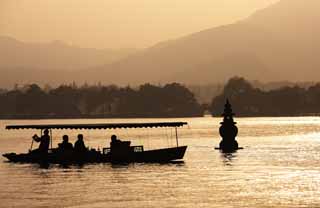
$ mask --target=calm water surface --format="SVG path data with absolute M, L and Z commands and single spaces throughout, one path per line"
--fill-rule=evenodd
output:
M 30 146 L 32 135 L 37 132 L 28 130 L 18 131 L 14 130 L 8 131 L 3 129 L 9 124 L 72 123 L 130 122 L 187 121 L 189 126 L 180 129 L 180 145 L 189 145 L 183 163 L 161 164 L 134 164 L 126 165 L 94 164 L 81 167 L 77 166 L 65 167 L 54 165 L 47 168 L 42 168 L 37 165 L 25 164 L 14 164 L 5 162 L 5 158 L 0 158 L 0 207 L 140 207 L 250 207 L 320 207 L 320 118 L 314 117 L 280 118 L 237 118 L 239 130 L 238 141 L 245 149 L 231 155 L 224 155 L 214 149 L 219 143 L 218 127 L 221 119 L 205 117 L 204 118 L 166 119 L 61 120 L 28 120 L 10 121 L 4 120 L 0 121 L 0 153 L 11 152 L 25 152 Z M 115 133 L 122 139 L 132 140 L 133 144 L 143 144 L 147 150 L 157 147 L 175 146 L 174 133 L 171 129 L 135 129 L 131 130 L 82 131 L 87 145 L 91 147 L 100 148 L 107 146 L 110 141 L 110 136 Z M 78 131 L 53 131 L 54 146 L 61 141 L 62 134 L 68 134 L 74 143 Z

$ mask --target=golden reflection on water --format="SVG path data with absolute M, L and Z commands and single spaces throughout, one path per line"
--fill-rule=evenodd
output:
M 1 157 L 0 168 L 0 207 L 320 207 L 320 132 L 320 118 L 312 117 L 286 118 L 241 118 L 237 119 L 240 134 L 238 140 L 241 146 L 245 148 L 233 154 L 222 154 L 213 148 L 218 145 L 220 140 L 218 130 L 220 118 L 204 118 L 168 119 L 139 119 L 140 122 L 158 121 L 160 120 L 189 121 L 189 126 L 178 131 L 181 137 L 180 144 L 184 144 L 189 146 L 183 162 L 166 164 L 134 164 L 126 165 L 94 164 L 79 166 L 62 167 L 57 165 L 53 165 L 47 168 L 41 168 L 37 165 L 5 163 Z M 87 144 L 92 147 L 105 147 L 109 142 L 110 135 L 116 133 L 122 138 L 132 140 L 134 144 L 144 144 L 150 149 L 159 146 L 163 147 L 176 145 L 170 129 L 155 129 L 139 130 L 95 131 L 83 131 Z M 11 123 L 65 123 L 134 122 L 138 120 L 124 119 L 114 119 L 112 120 L 69 120 L 21 121 L 1 121 L 1 130 L 0 149 L 1 153 L 14 151 L 19 152 L 25 152 L 30 146 L 31 136 L 36 132 L 30 131 L 4 131 L 4 125 Z M 55 146 L 59 141 L 62 135 L 68 133 L 73 143 L 78 132 L 74 131 L 54 131 Z

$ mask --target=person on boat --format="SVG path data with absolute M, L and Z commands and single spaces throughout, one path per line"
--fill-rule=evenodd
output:
M 45 153 L 49 153 L 48 152 L 50 141 L 49 131 L 50 130 L 46 129 L 44 130 L 44 134 L 40 137 L 36 134 L 32 137 L 34 141 L 39 142 L 40 142 L 38 149 L 34 150 L 33 152 Z
M 78 134 L 78 135 L 77 139 L 78 138 L 74 145 L 74 150 L 77 152 L 81 153 L 87 151 L 87 147 L 86 149 L 83 139 L 83 135 L 82 134 Z
M 120 146 L 122 141 L 119 139 L 118 140 L 116 135 L 112 135 L 111 137 L 110 148 L 113 149 L 111 148 L 116 148 Z
M 73 150 L 73 145 L 69 142 L 69 138 L 68 135 L 64 135 L 63 138 L 63 139 L 62 143 L 59 143 L 58 145 L 59 149 L 63 151 L 68 150 Z
M 118 140 L 116 135 L 112 135 L 111 137 L 110 148 L 111 152 L 115 150 L 124 150 L 130 147 L 130 143 L 132 142 L 128 141 L 121 141 L 119 138 Z

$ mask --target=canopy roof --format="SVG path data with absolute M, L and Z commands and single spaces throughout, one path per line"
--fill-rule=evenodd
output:
M 184 125 L 187 125 L 187 122 L 161 122 L 159 123 L 108 123 L 88 124 L 59 124 L 39 125 L 10 125 L 6 126 L 6 130 L 17 129 L 15 130 L 22 129 L 106 129 L 127 128 L 148 128 L 169 127 L 180 127 Z

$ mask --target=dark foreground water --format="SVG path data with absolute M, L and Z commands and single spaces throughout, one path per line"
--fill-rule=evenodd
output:
M 239 135 L 238 141 L 245 149 L 231 155 L 224 155 L 213 149 L 220 141 L 218 130 L 220 119 L 213 118 L 169 119 L 85 120 L 0 121 L 0 152 L 25 152 L 30 147 L 31 137 L 36 132 L 27 130 L 21 131 L 13 130 L 9 131 L 3 130 L 6 124 L 63 123 L 135 122 L 164 121 L 188 121 L 190 126 L 180 129 L 180 144 L 188 147 L 183 163 L 161 164 L 135 164 L 119 166 L 108 164 L 96 164 L 81 166 L 63 167 L 56 165 L 45 168 L 29 164 L 14 164 L 5 162 L 5 158 L 0 159 L 0 207 L 138 207 L 182 207 L 186 208 L 207 207 L 320 207 L 320 118 L 312 117 L 302 117 L 300 118 L 238 118 Z M 134 144 L 143 144 L 146 149 L 160 147 L 175 146 L 174 131 L 167 129 L 141 129 L 135 130 L 82 131 L 85 137 L 86 143 L 91 147 L 101 148 L 107 145 L 112 134 L 117 134 L 120 138 L 132 140 Z M 54 131 L 54 145 L 60 142 L 62 134 L 69 134 L 73 143 L 78 132 L 74 131 Z

